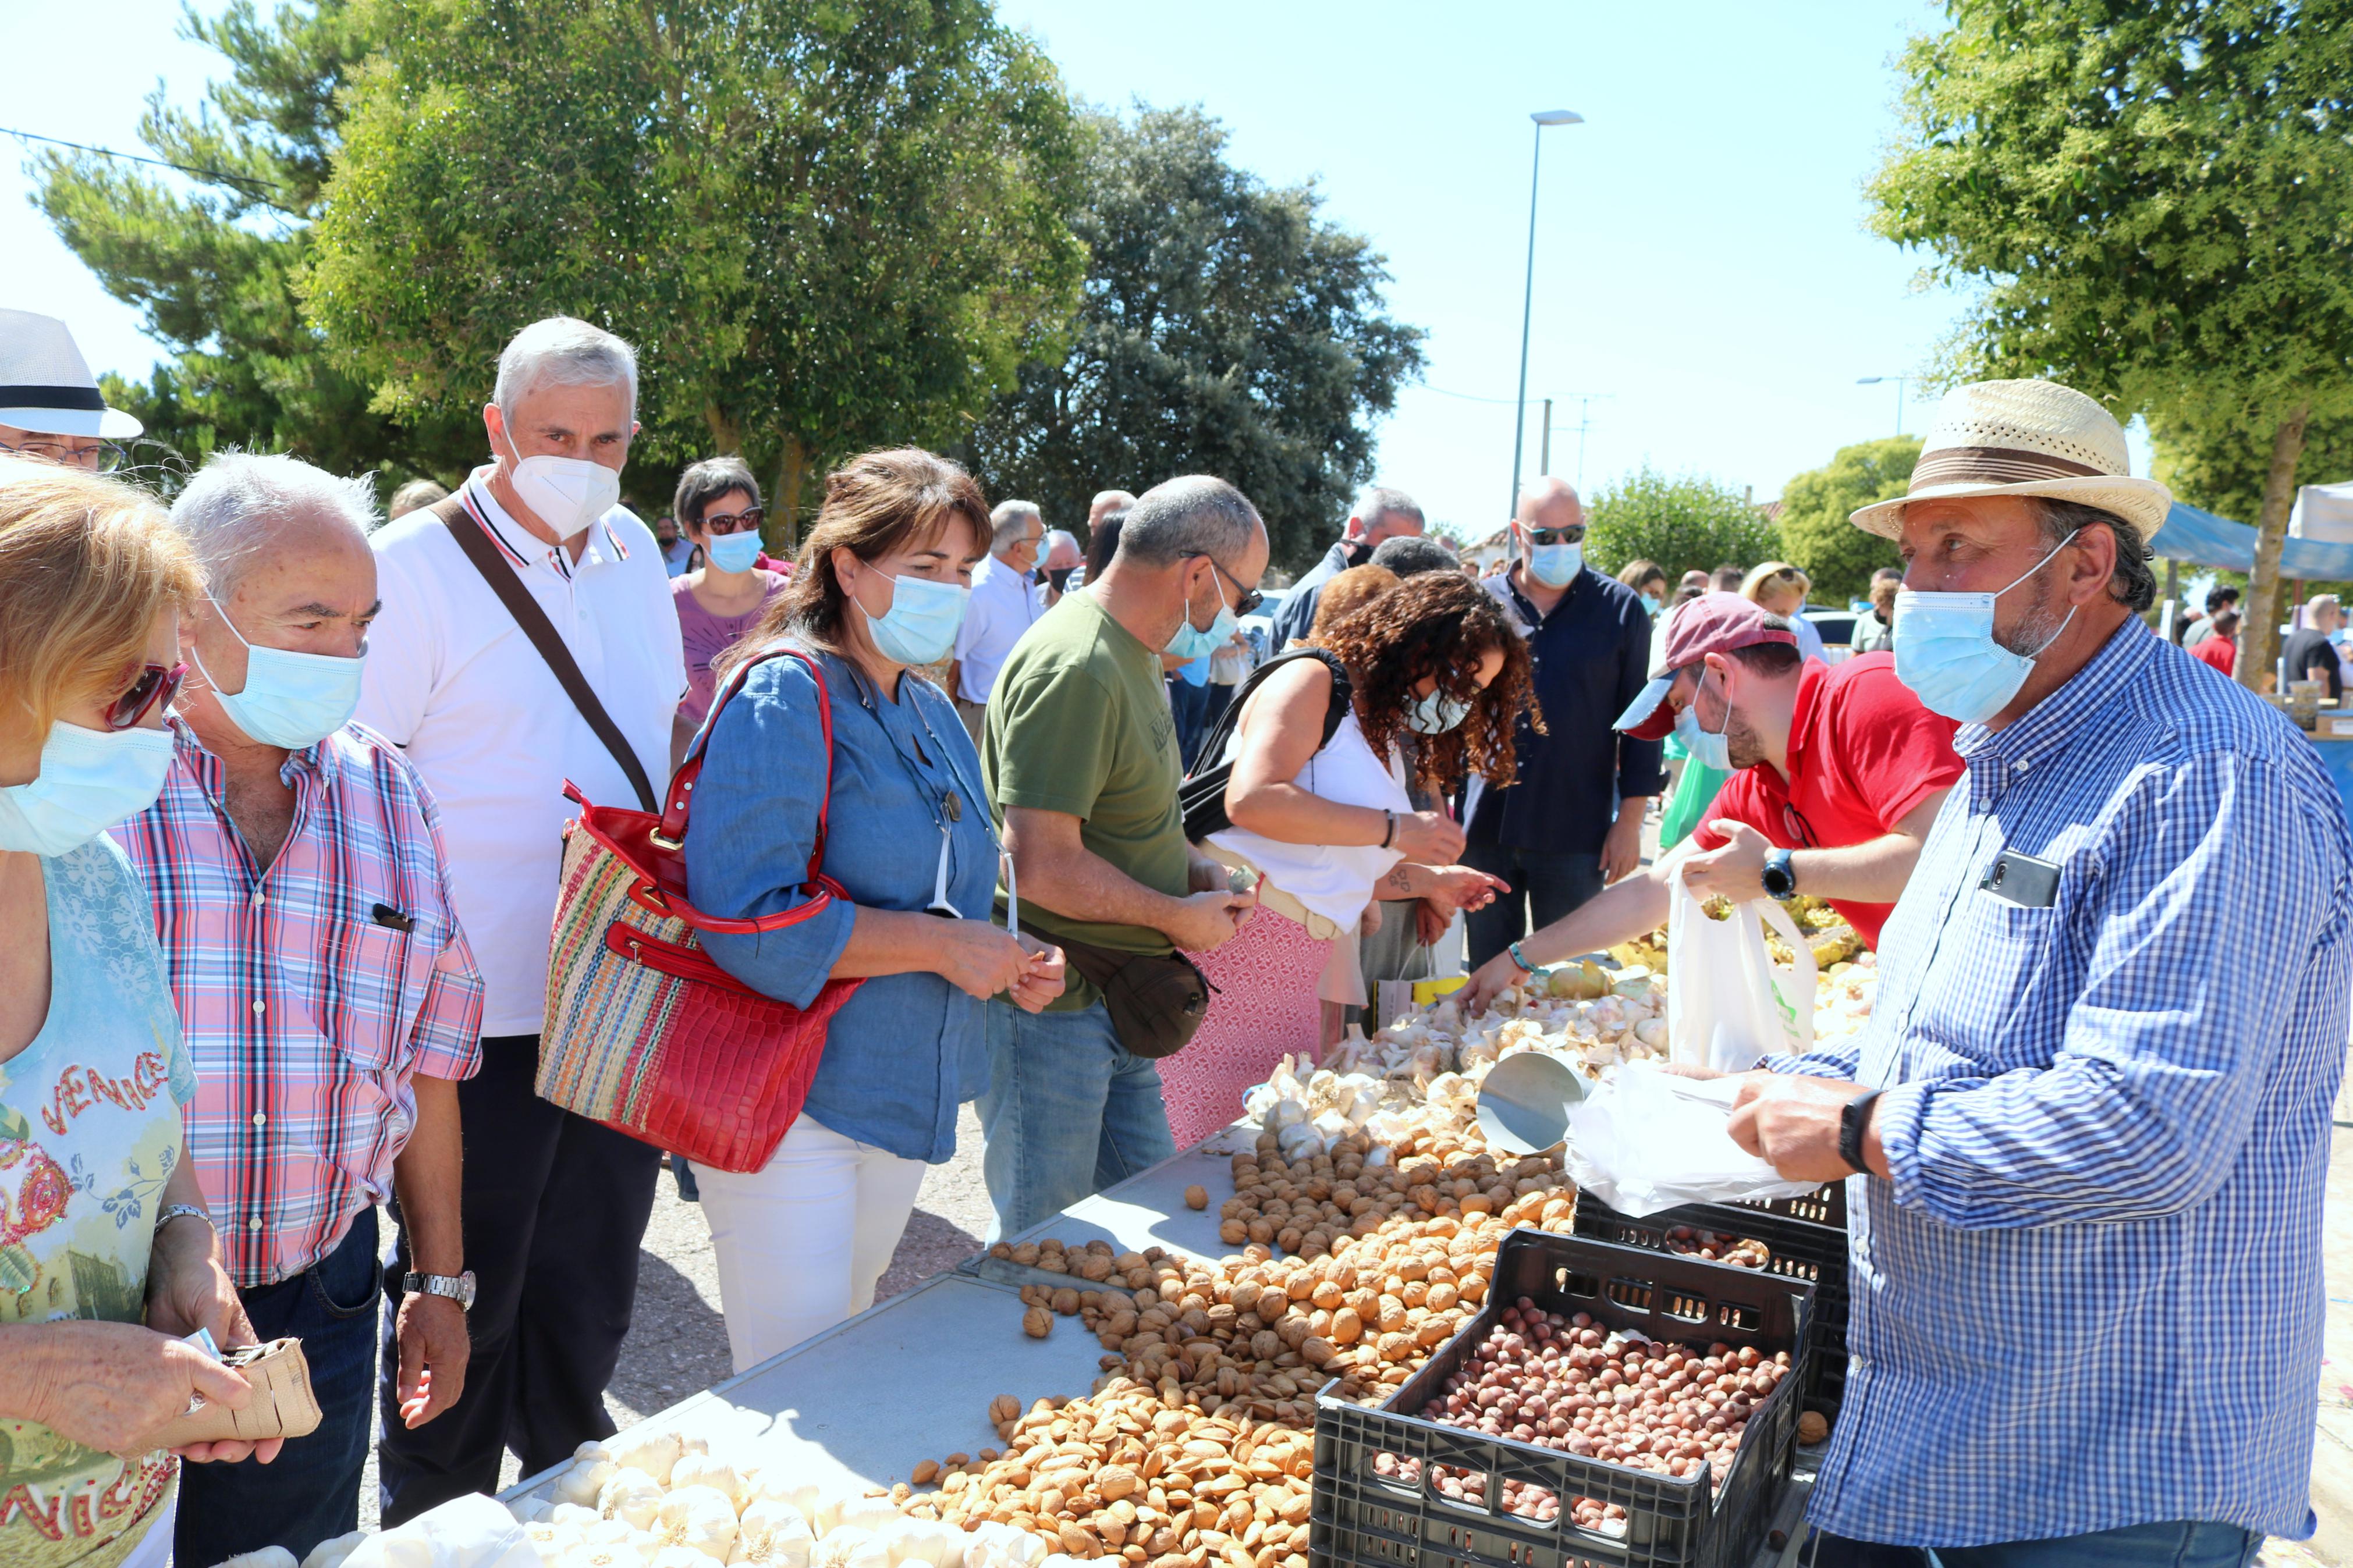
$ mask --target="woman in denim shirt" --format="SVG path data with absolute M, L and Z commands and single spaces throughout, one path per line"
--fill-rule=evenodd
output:
M 973 568 L 989 548 L 989 510 L 977 486 L 959 467 L 922 450 L 866 454 L 834 473 L 789 587 L 726 660 L 738 664 L 781 641 L 810 652 L 823 673 L 834 731 L 824 869 L 849 895 L 806 921 L 757 936 L 703 935 L 714 961 L 755 990 L 805 1007 L 829 977 L 864 979 L 835 1017 L 804 1111 L 765 1169 L 746 1175 L 698 1168 L 702 1199 L 712 1231 L 734 1366 L 742 1372 L 866 1308 L 911 1215 L 925 1166 L 953 1156 L 957 1108 L 987 1087 L 983 1001 L 1003 990 L 1034 1012 L 1061 992 L 1061 953 L 988 922 L 999 863 L 976 752 L 948 699 L 911 669 L 945 655 L 961 619 Z M 799 906 L 827 773 L 816 679 L 798 659 L 780 657 L 753 665 L 711 728 L 684 850 L 691 899 L 704 912 L 733 919 L 767 915 Z

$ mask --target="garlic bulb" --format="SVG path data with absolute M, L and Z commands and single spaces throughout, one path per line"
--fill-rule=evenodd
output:
M 564 1561 L 566 1568 L 646 1568 L 645 1560 L 634 1548 L 626 1543 L 585 1543 L 567 1553 Z
M 761 1498 L 750 1502 L 740 1516 L 738 1535 L 729 1563 L 752 1565 L 755 1568 L 807 1568 L 816 1545 L 815 1533 L 802 1513 L 793 1504 L 772 1498 Z
M 673 1490 L 693 1486 L 706 1486 L 723 1494 L 733 1505 L 740 1509 L 744 1500 L 745 1483 L 735 1466 L 726 1460 L 705 1452 L 691 1452 L 682 1456 L 674 1467 L 670 1482 Z
M 605 1519 L 600 1517 L 580 1527 L 584 1543 L 592 1546 L 600 1546 L 632 1543 L 640 1532 L 621 1519 Z
M 1044 1540 L 1031 1532 L 993 1521 L 970 1533 L 965 1548 L 965 1568 L 1039 1568 L 1049 1552 Z
M 595 1503 L 603 1486 L 617 1470 L 608 1457 L 577 1458 L 558 1476 L 554 1485 L 552 1496 L 558 1503 L 589 1506 Z
M 712 1559 L 691 1548 L 677 1545 L 669 1545 L 659 1548 L 647 1561 L 647 1568 L 710 1568 Z
M 904 1515 L 876 1531 L 876 1539 L 888 1552 L 893 1568 L 914 1563 L 919 1568 L 961 1568 L 965 1539 L 964 1531 L 947 1524 Z
M 509 1510 L 519 1523 L 527 1524 L 551 1519 L 554 1504 L 546 1498 L 526 1495 L 509 1505 Z M 307 1557 L 302 1568 L 312 1568 Z
M 670 1491 L 660 1505 L 653 1534 L 663 1546 L 685 1546 L 724 1563 L 738 1535 L 737 1511 L 731 1499 L 712 1487 L 691 1486 Z
M 641 1470 L 659 1485 L 668 1486 L 673 1467 L 685 1451 L 683 1440 L 678 1433 L 668 1431 L 614 1438 L 606 1445 L 611 1460 L 618 1468 Z
M 561 1525 L 568 1524 L 583 1528 L 598 1521 L 601 1516 L 596 1509 L 567 1501 L 559 1501 L 554 1506 L 550 1516 L 552 1522 Z
M 891 1558 L 887 1549 L 874 1531 L 860 1525 L 837 1526 L 819 1542 L 811 1560 L 811 1568 L 891 1568 Z
M 633 1529 L 643 1531 L 652 1529 L 666 1494 L 663 1485 L 645 1471 L 625 1467 L 606 1483 L 598 1496 L 598 1511 L 604 1518 L 626 1520 Z
M 827 1532 L 828 1537 L 842 1528 L 855 1527 L 872 1531 L 904 1517 L 897 1504 L 888 1495 L 854 1497 L 843 1500 L 837 1506 Z

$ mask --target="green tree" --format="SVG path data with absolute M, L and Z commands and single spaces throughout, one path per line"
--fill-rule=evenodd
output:
M 1382 315 L 1386 268 L 1366 239 L 1318 218 L 1320 197 L 1312 185 L 1272 190 L 1227 162 L 1225 130 L 1197 110 L 1140 110 L 1131 123 L 1109 113 L 1091 114 L 1084 203 L 1072 220 L 1092 258 L 1066 351 L 1023 364 L 1018 387 L 972 429 L 966 452 L 994 493 L 1024 495 L 1060 522 L 1083 517 L 1092 493 L 1111 486 L 1137 489 L 1180 472 L 1214 472 L 1244 489 L 1267 520 L 1276 565 L 1300 569 L 1335 536 L 1356 488 L 1372 476 L 1374 418 L 1391 410 L 1398 388 L 1421 369 L 1420 331 Z
M 1773 557 L 1779 547 L 1776 530 L 1741 491 L 1719 481 L 1695 475 L 1668 476 L 1647 465 L 1598 490 L 1588 504 L 1587 553 L 1597 570 L 1612 574 L 1635 559 L 1651 559 L 1673 579 L 1691 570 L 1711 571 L 1721 564 L 1750 565 Z
M 1793 476 L 1783 488 L 1778 522 L 1784 557 L 1805 571 L 1823 597 L 1842 600 L 1863 596 L 1874 570 L 1902 564 L 1894 543 L 1854 527 L 1849 519 L 1855 509 L 1905 493 L 1923 445 L 1919 437 L 1894 437 L 1840 447 L 1827 467 Z
M 62 238 L 116 297 L 140 308 L 147 331 L 172 346 L 173 357 L 145 382 L 110 379 L 111 396 L 146 423 L 151 441 L 190 465 L 221 444 L 292 451 L 339 472 L 383 468 L 394 480 L 459 466 L 448 426 L 401 426 L 370 408 L 366 386 L 326 361 L 318 335 L 303 321 L 291 283 L 305 258 L 340 133 L 340 89 L 368 47 L 368 33 L 342 0 L 291 0 L 263 20 L 251 0 L 236 0 L 210 18 L 190 6 L 180 31 L 224 55 L 229 74 L 209 87 L 202 113 L 167 106 L 161 87 L 150 97 L 140 136 L 158 158 L 217 175 L 198 177 L 194 189 L 97 155 L 44 149 L 34 160 L 41 208 Z
M 1085 258 L 1066 220 L 1081 147 L 1054 69 L 1025 36 L 998 25 L 986 0 L 355 0 L 378 47 L 345 89 L 343 140 L 299 289 L 337 365 L 364 381 L 374 410 L 405 421 L 467 416 L 486 396 L 498 348 L 521 325 L 558 310 L 594 320 L 636 342 L 644 363 L 639 411 L 650 458 L 739 452 L 773 475 L 771 543 L 789 546 L 809 474 L 824 463 L 871 446 L 953 438 L 1071 309 Z
M 1873 179 L 1874 226 L 1888 238 L 1930 250 L 1936 278 L 1973 290 L 1978 301 L 1956 349 L 1962 372 L 2055 376 L 2209 453 L 2235 446 L 2247 455 L 2228 462 L 2199 458 L 2210 471 L 2261 472 L 2260 533 L 2240 679 L 2253 685 L 2274 663 L 2279 551 L 2308 426 L 2353 415 L 2353 0 L 1948 0 L 1951 28 L 1914 41 L 1905 51 L 1907 138 Z

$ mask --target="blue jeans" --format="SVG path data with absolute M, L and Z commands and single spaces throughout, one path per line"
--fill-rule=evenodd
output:
M 2053 1538 L 1961 1548 L 1927 1549 L 1878 1545 L 1823 1536 L 1810 1560 L 1814 1568 L 2247 1568 L 2259 1552 L 2265 1537 L 2232 1525 L 2204 1521 L 2169 1521 Z
M 1556 921 L 1600 892 L 1603 886 L 1599 854 L 1543 854 L 1493 844 L 1474 842 L 1466 847 L 1462 863 L 1503 879 L 1512 888 L 1487 907 L 1466 915 L 1467 963 L 1474 970 L 1519 938 Z
M 174 1544 L 176 1562 L 209 1564 L 276 1544 L 301 1559 L 320 1542 L 356 1530 L 358 1497 L 367 1451 L 375 1360 L 375 1309 L 380 1283 L 375 1210 L 361 1211 L 343 1243 L 309 1270 L 275 1285 L 242 1289 L 239 1296 L 259 1340 L 300 1339 L 323 1419 L 312 1435 L 288 1441 L 274 1462 L 185 1464 Z
M 1121 1046 L 1101 1001 L 1082 1009 L 1030 1015 L 998 997 L 985 1007 L 991 1072 L 989 1088 L 977 1102 L 985 1133 L 984 1176 L 997 1215 L 987 1239 L 992 1242 L 1039 1225 L 1063 1208 L 1175 1154 L 1156 1066 Z

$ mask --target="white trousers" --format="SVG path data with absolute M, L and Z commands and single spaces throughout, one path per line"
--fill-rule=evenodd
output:
M 908 1222 L 927 1167 L 848 1138 L 802 1115 L 761 1171 L 743 1175 L 696 1165 L 695 1177 L 714 1247 L 725 1322 L 735 1372 L 745 1371 L 868 1308 Z

